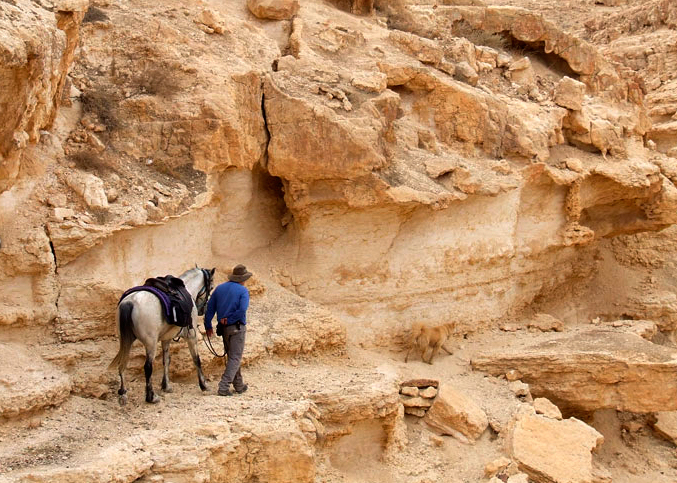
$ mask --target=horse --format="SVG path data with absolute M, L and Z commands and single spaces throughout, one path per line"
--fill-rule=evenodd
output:
M 123 406 L 127 401 L 124 373 L 126 368 L 132 343 L 137 339 L 146 347 L 146 357 L 144 368 L 146 383 L 146 403 L 160 403 L 160 397 L 154 393 L 151 380 L 154 359 L 158 342 L 161 342 L 163 355 L 163 369 L 162 390 L 166 393 L 172 392 L 169 380 L 169 365 L 170 361 L 169 346 L 171 341 L 178 336 L 183 328 L 167 323 L 161 302 L 155 294 L 147 291 L 137 291 L 125 296 L 118 305 L 116 312 L 116 320 L 119 337 L 119 351 L 109 366 L 109 370 L 117 367 L 120 378 L 120 387 L 118 391 L 119 403 Z M 192 300 L 191 326 L 186 328 L 186 338 L 191 356 L 197 370 L 199 387 L 203 391 L 207 390 L 199 356 L 197 350 L 197 340 L 196 335 L 197 317 L 203 315 L 213 284 L 214 268 L 209 270 L 196 267 L 186 271 L 180 276 Z

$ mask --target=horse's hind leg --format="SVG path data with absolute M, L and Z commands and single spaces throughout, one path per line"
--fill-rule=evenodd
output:
M 206 391 L 208 389 L 206 385 L 205 380 L 202 369 L 201 362 L 199 355 L 197 351 L 197 341 L 195 333 L 195 330 L 190 330 L 189 334 L 186 338 L 188 345 L 192 358 L 197 370 L 199 386 L 202 391 Z
M 120 387 L 118 391 L 118 401 L 120 405 L 124 405 L 128 402 L 127 391 L 125 387 L 125 383 L 124 372 L 125 368 L 119 368 L 120 383 Z
M 151 403 L 156 403 L 160 402 L 161 398 L 154 393 L 152 386 L 152 381 L 153 361 L 155 354 L 157 346 L 153 345 L 153 350 L 146 349 L 146 360 L 144 366 L 144 370 L 146 381 L 146 402 Z
M 162 390 L 167 393 L 171 393 L 173 391 L 170 385 L 169 378 L 169 368 L 171 357 L 169 351 L 170 341 L 168 340 L 166 341 L 162 341 L 163 365 L 163 369 Z

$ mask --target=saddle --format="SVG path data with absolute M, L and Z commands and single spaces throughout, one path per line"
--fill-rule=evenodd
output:
M 147 291 L 156 295 L 161 303 L 166 320 L 170 324 L 182 327 L 192 326 L 192 316 L 193 302 L 191 297 L 186 288 L 182 279 L 169 275 L 161 277 L 148 278 L 142 286 L 134 287 L 124 292 L 120 300 L 133 292 L 142 291 Z

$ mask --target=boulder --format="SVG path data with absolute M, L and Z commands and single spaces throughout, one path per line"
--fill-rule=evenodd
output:
M 426 423 L 432 428 L 444 434 L 456 436 L 460 433 L 474 442 L 484 431 L 488 425 L 488 419 L 483 410 L 479 407 L 468 397 L 456 391 L 450 385 L 441 385 L 437 396 L 432 406 L 428 411 L 425 418 Z
M 300 6 L 298 0 L 248 0 L 247 5 L 250 11 L 257 17 L 263 19 L 278 20 L 291 19 L 298 11 Z
M 517 462 L 520 470 L 528 474 L 533 481 L 540 483 L 593 483 L 595 479 L 592 463 L 592 451 L 597 449 L 604 441 L 603 436 L 593 428 L 574 418 L 560 421 L 533 414 L 521 414 L 516 421 L 510 442 L 513 459 Z
M 51 364 L 43 360 L 32 351 L 16 344 L 0 343 L 0 418 L 12 418 L 26 413 L 30 413 L 47 407 L 58 406 L 69 396 L 71 388 L 71 381 L 69 377 Z
M 606 408 L 611 408 L 622 411 L 641 412 L 668 411 L 677 409 L 677 350 L 654 344 L 635 334 L 601 328 L 583 330 L 571 333 L 558 333 L 536 334 L 527 342 L 499 343 L 496 350 L 477 354 L 472 361 L 473 368 L 499 376 L 512 369 L 520 371 L 523 381 L 529 384 L 532 394 L 548 398 L 560 407 L 589 411 Z
M 581 110 L 586 89 L 585 84 L 566 76 L 555 86 L 554 97 L 554 101 L 557 105 L 574 110 Z

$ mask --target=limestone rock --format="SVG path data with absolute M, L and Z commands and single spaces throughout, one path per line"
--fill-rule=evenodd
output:
M 565 76 L 562 80 L 559 81 L 555 88 L 554 95 L 554 99 L 555 103 L 563 107 L 574 110 L 579 110 L 582 108 L 586 87 L 583 83 Z
M 438 390 L 433 387 L 428 387 L 420 391 L 420 396 L 424 398 L 434 398 L 437 394 Z
M 500 350 L 478 354 L 472 361 L 473 368 L 498 376 L 511 369 L 519 370 L 523 375 L 522 380 L 528 383 L 534 395 L 548 398 L 559 407 L 576 408 L 589 411 L 605 408 L 636 412 L 668 411 L 677 409 L 677 365 L 674 361 L 677 353 L 669 348 L 653 344 L 637 335 L 610 330 L 598 329 L 580 331 L 569 334 L 541 334 L 529 343 L 518 343 L 502 346 Z
M 400 390 L 400 393 L 406 396 L 416 397 L 419 395 L 419 391 L 418 387 L 406 386 L 402 386 Z
M 104 208 L 108 207 L 108 201 L 103 182 L 100 178 L 90 173 L 86 173 L 74 171 L 67 175 L 66 180 L 67 184 L 77 193 L 82 196 L 86 204 L 92 208 Z
M 214 33 L 219 34 L 223 34 L 225 30 L 225 22 L 217 11 L 209 8 L 204 8 L 198 15 L 195 20 L 196 23 L 201 24 L 209 28 Z
M 387 87 L 387 77 L 384 73 L 378 72 L 365 72 L 356 74 L 354 78 L 351 80 L 351 84 L 359 89 L 367 92 L 380 93 L 384 91 Z
M 68 70 L 72 62 L 75 48 L 78 42 L 79 28 L 87 3 L 80 0 L 65 3 L 54 12 L 52 7 L 46 8 L 37 3 L 25 0 L 19 0 L 4 3 L 0 13 L 0 30 L 3 34 L 0 38 L 0 83 L 3 87 L 0 93 L 0 103 L 3 107 L 0 121 L 0 193 L 8 188 L 19 174 L 21 154 L 30 143 L 36 143 L 40 137 L 40 131 L 49 128 L 54 121 Z
M 488 425 L 487 415 L 469 398 L 451 388 L 451 386 L 444 384 L 440 386 L 438 394 L 432 406 L 426 414 L 425 420 L 428 425 L 441 433 L 456 436 L 460 433 L 466 436 L 472 441 L 476 440 L 484 431 Z
M 426 413 L 426 409 L 418 407 L 406 407 L 406 405 L 404 410 L 405 414 L 407 414 L 412 415 L 418 417 L 424 417 Z
M 517 418 L 511 438 L 511 450 L 513 459 L 518 463 L 520 470 L 525 472 L 535 481 L 541 483 L 551 482 L 558 483 L 591 483 L 595 482 L 592 464 L 592 452 L 603 443 L 604 437 L 593 428 L 574 418 L 560 421 L 537 415 L 523 414 Z
M 476 86 L 479 80 L 479 76 L 476 70 L 467 62 L 463 61 L 456 65 L 454 77 L 459 80 L 468 84 L 472 86 Z
M 563 330 L 563 323 L 559 320 L 549 314 L 539 313 L 534 316 L 528 323 L 527 326 L 530 328 L 535 328 L 543 332 L 553 331 L 560 332 Z
M 413 397 L 411 398 L 407 398 L 403 400 L 403 404 L 405 407 L 426 408 L 432 406 L 433 402 L 427 398 L 417 397 Z
M 0 417 L 7 418 L 12 418 L 48 407 L 57 406 L 69 396 L 71 388 L 71 381 L 69 377 L 51 364 L 43 360 L 32 351 L 28 350 L 24 347 L 17 344 L 5 343 L 0 343 Z
M 652 426 L 656 431 L 660 435 L 667 440 L 672 442 L 673 444 L 677 445 L 677 411 L 667 411 L 665 412 L 658 412 L 654 414 L 656 421 L 652 423 Z
M 300 6 L 298 0 L 247 0 L 247 5 L 250 11 L 257 17 L 262 19 L 281 20 L 292 18 L 298 11 Z
M 548 418 L 560 420 L 562 419 L 562 415 L 560 409 L 551 402 L 545 398 L 536 398 L 533 402 L 534 408 L 537 414 L 541 414 Z
M 490 462 L 485 465 L 484 472 L 485 476 L 490 478 L 500 472 L 504 469 L 507 468 L 511 461 L 508 457 L 503 456 Z

